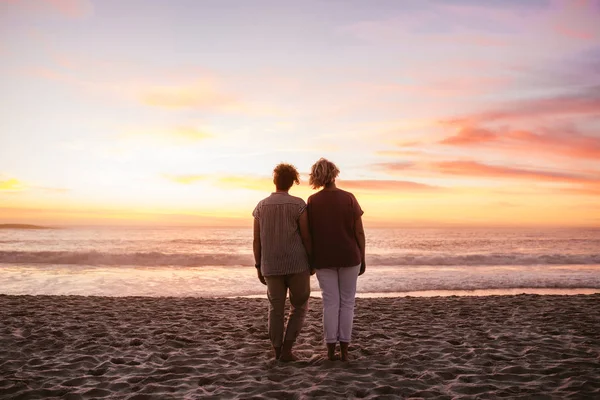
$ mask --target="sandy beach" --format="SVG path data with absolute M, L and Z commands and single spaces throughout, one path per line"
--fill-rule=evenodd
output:
M 267 300 L 263 299 L 157 298 L 146 297 L 14 296 L 0 295 L 0 399 L 60 398 L 65 399 L 106 398 L 127 399 L 226 398 L 259 398 L 298 399 L 318 397 L 335 398 L 520 398 L 527 399 L 600 398 L 600 295 L 558 296 L 519 295 L 510 296 L 358 299 L 350 363 L 325 361 L 321 333 L 321 299 L 311 298 L 311 312 L 295 350 L 302 361 L 284 364 L 272 359 L 266 329 Z

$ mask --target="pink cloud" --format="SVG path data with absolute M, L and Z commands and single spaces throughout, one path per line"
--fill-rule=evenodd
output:
M 523 101 L 478 113 L 440 121 L 442 127 L 454 131 L 438 143 L 446 146 L 467 147 L 485 146 L 490 150 L 492 143 L 494 151 L 517 153 L 527 152 L 533 154 L 539 153 L 583 159 L 600 159 L 600 137 L 587 134 L 564 122 L 557 122 L 557 118 L 566 117 L 570 120 L 577 121 L 584 119 L 597 119 L 600 115 L 600 91 L 592 89 L 579 95 L 563 96 L 554 98 Z M 531 128 L 535 124 L 551 124 L 552 128 L 541 127 Z M 526 129 L 520 128 L 520 124 L 530 126 Z
M 2 0 L 2 2 L 7 3 L 19 10 L 29 13 L 57 13 L 68 18 L 78 19 L 88 17 L 93 14 L 94 9 L 91 0 Z
M 524 169 L 510 167 L 489 165 L 473 161 L 446 161 L 431 164 L 439 173 L 454 175 L 476 177 L 482 177 L 514 179 L 554 182 L 576 184 L 600 184 L 600 179 L 589 178 L 585 176 L 566 173 Z
M 438 187 L 410 181 L 388 180 L 340 180 L 339 186 L 350 190 L 365 191 L 379 191 L 377 192 L 385 191 L 425 191 L 439 189 Z
M 494 130 L 471 126 L 466 126 L 454 134 L 438 142 L 444 145 L 471 147 L 494 143 L 494 149 L 501 151 L 516 152 L 540 153 L 558 155 L 580 159 L 600 159 L 600 138 L 585 135 L 573 129 L 558 130 L 540 129 L 540 133 L 527 130 L 518 130 L 502 129 Z
M 572 0 L 570 1 L 555 1 L 555 10 L 550 19 L 550 24 L 556 33 L 567 38 L 586 41 L 590 41 L 600 37 L 600 8 L 599 3 L 595 0 Z
M 54 9 L 58 11 L 62 14 L 68 17 L 75 18 L 82 18 L 90 15 L 93 11 L 93 7 L 92 3 L 88 0 L 43 0 L 47 3 L 51 5 Z
M 421 157 L 427 155 L 425 152 L 412 150 L 383 150 L 375 152 L 378 155 L 390 157 Z
M 600 116 L 600 91 L 596 88 L 592 88 L 588 92 L 576 95 L 566 96 L 544 99 L 538 99 L 515 102 L 509 105 L 485 112 L 440 121 L 441 125 L 453 126 L 498 121 L 512 121 L 517 120 L 551 116 Z
M 374 166 L 379 169 L 383 169 L 389 172 L 405 171 L 411 169 L 416 165 L 412 162 L 392 162 L 390 163 L 383 163 L 375 164 Z
M 459 130 L 459 132 L 455 135 L 448 137 L 440 142 L 441 144 L 452 145 L 468 145 L 484 143 L 490 142 L 498 139 L 498 135 L 495 133 L 489 130 L 481 128 L 470 127 L 466 127 Z

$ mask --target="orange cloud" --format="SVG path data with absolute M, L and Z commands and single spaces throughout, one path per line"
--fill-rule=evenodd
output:
M 600 196 L 600 184 L 596 186 L 581 187 L 573 188 L 564 188 L 560 190 L 567 193 L 569 193 L 579 195 L 583 195 Z
M 144 137 L 151 137 L 158 140 L 165 141 L 172 144 L 179 142 L 185 143 L 202 141 L 213 137 L 213 135 L 205 131 L 192 126 L 182 126 L 184 125 L 170 128 L 164 128 L 136 129 L 127 131 L 121 135 L 121 138 Z
M 273 178 L 250 176 L 226 176 L 218 178 L 217 183 L 220 186 L 227 188 L 240 188 L 252 190 L 263 191 L 268 191 L 273 189 Z
M 194 183 L 198 181 L 206 180 L 207 176 L 205 175 L 172 175 L 167 174 L 163 175 L 163 177 L 175 183 L 184 184 L 188 185 Z
M 271 178 L 254 176 L 234 175 L 223 176 L 209 175 L 189 174 L 177 175 L 165 174 L 161 175 L 172 182 L 187 185 L 202 181 L 211 182 L 220 187 L 230 189 L 245 189 L 261 191 L 268 191 L 273 189 L 273 179 Z
M 412 169 L 415 165 L 414 163 L 410 162 L 392 162 L 390 163 L 382 163 L 374 164 L 373 166 L 378 169 L 383 169 L 389 172 L 404 171 L 410 169 Z
M 199 131 L 199 130 L 193 127 L 180 126 L 176 127 L 170 131 L 171 135 L 177 137 L 193 141 L 201 140 L 206 139 L 212 137 L 212 135 L 207 133 L 203 131 Z
M 460 129 L 458 133 L 455 135 L 448 137 L 440 142 L 441 144 L 454 145 L 468 145 L 484 143 L 492 141 L 499 139 L 498 138 L 497 134 L 489 130 L 483 128 L 469 127 L 465 127 Z
M 181 184 L 192 184 L 199 181 L 211 181 L 217 186 L 228 189 L 243 189 L 267 192 L 274 190 L 273 177 L 236 175 L 222 176 L 192 175 L 163 175 L 163 177 L 173 182 Z M 410 192 L 434 190 L 439 189 L 439 187 L 429 185 L 415 182 L 395 180 L 339 180 L 340 187 L 350 190 L 376 192 L 412 191 Z M 308 189 L 307 183 L 308 179 L 302 179 L 301 185 L 294 185 L 291 189 L 300 188 L 304 191 Z
M 194 85 L 188 86 L 157 86 L 143 90 L 139 97 L 140 101 L 146 105 L 174 109 L 188 108 L 203 109 L 228 109 L 238 106 L 238 101 L 231 96 L 220 92 L 210 82 L 199 82 Z

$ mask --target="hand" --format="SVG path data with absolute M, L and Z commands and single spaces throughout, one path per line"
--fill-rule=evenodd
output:
M 358 274 L 359 276 L 365 273 L 366 269 L 366 262 L 363 260 L 361 263 L 359 274 Z
M 257 268 L 257 275 L 259 280 L 263 285 L 267 285 L 266 281 L 264 277 L 261 272 L 261 270 Z

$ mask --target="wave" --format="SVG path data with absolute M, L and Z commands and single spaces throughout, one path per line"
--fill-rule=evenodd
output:
M 389 266 L 485 266 L 510 265 L 579 265 L 600 264 L 600 253 L 590 254 L 540 254 L 518 253 L 496 253 L 474 254 L 454 254 L 413 254 L 391 255 L 375 255 L 367 256 L 367 261 L 370 265 Z
M 211 253 L 173 253 L 151 252 L 119 253 L 92 251 L 40 251 L 36 252 L 20 251 L 0 251 L 0 263 L 15 264 L 47 264 L 92 265 L 165 266 L 228 266 L 251 265 L 255 262 L 251 254 Z M 367 256 L 367 263 L 371 266 L 485 266 L 508 265 L 579 265 L 600 264 L 600 253 L 588 254 L 537 254 L 515 253 L 453 254 L 371 254 Z
M 12 251 L 0 251 L 0 263 L 23 263 L 77 265 L 112 265 L 147 266 L 215 266 L 254 265 L 253 256 L 245 254 L 203 254 L 193 253 L 173 254 L 157 252 L 112 253 L 93 251 L 82 252 L 64 251 L 46 251 L 34 252 Z

